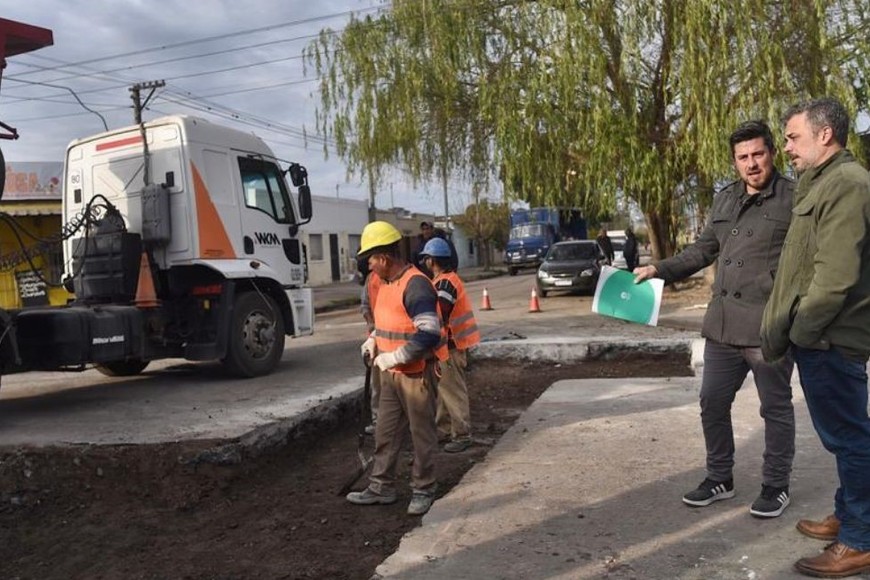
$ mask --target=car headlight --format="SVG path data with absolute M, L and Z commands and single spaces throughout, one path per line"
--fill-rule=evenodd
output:
M 596 272 L 595 268 L 590 268 L 586 269 L 581 272 L 581 276 L 588 277 L 594 276 Z

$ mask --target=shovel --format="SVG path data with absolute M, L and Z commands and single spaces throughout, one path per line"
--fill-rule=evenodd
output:
M 346 481 L 338 492 L 339 497 L 347 494 L 353 486 L 367 471 L 374 461 L 374 456 L 367 457 L 364 451 L 365 439 L 366 437 L 365 428 L 371 419 L 371 382 L 372 366 L 367 363 L 364 385 L 364 392 L 359 425 L 357 452 L 360 464 L 356 471 Z

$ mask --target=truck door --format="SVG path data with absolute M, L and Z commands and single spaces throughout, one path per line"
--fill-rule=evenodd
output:
M 282 284 L 301 286 L 303 282 L 303 258 L 297 235 L 297 221 L 286 183 L 277 163 L 259 158 L 238 157 L 243 199 L 242 218 L 243 249 L 245 257 L 256 258 L 269 265 L 277 272 L 287 275 Z

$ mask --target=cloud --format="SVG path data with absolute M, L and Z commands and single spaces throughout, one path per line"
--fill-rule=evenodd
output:
M 9 59 L 0 94 L 0 119 L 17 128 L 21 136 L 17 141 L 1 143 L 6 158 L 13 161 L 61 161 L 69 141 L 104 130 L 100 118 L 85 111 L 66 90 L 28 83 L 44 83 L 71 87 L 89 107 L 100 112 L 110 129 L 132 124 L 133 118 L 128 87 L 137 82 L 166 79 L 167 88 L 158 92 L 145 116 L 146 120 L 170 113 L 192 114 L 259 134 L 280 157 L 307 165 L 313 193 L 323 195 L 343 197 L 368 200 L 368 186 L 359 179 L 346 180 L 347 169 L 334 152 L 325 160 L 320 143 L 312 137 L 306 147 L 301 131 L 315 137 L 314 112 L 317 106 L 316 83 L 304 78 L 301 54 L 310 39 L 300 38 L 318 33 L 324 27 L 340 29 L 348 17 L 324 18 L 332 14 L 381 6 L 380 0 L 332 0 L 317 2 L 262 0 L 242 3 L 228 0 L 198 0 L 192 3 L 173 0 L 93 0 L 75 3 L 52 0 L 29 0 L 5 6 L 3 17 L 53 30 L 54 46 Z M 416 211 L 438 213 L 443 212 L 443 195 L 412 184 L 397 171 L 377 192 L 378 208 L 394 204 Z M 324 17 L 296 25 L 277 25 Z M 275 124 L 272 128 L 262 126 L 263 119 Z M 275 29 L 239 34 L 271 26 Z M 64 63 L 84 63 L 73 69 Z M 210 42 L 191 42 L 217 36 Z M 451 212 L 462 211 L 463 207 L 451 207 Z

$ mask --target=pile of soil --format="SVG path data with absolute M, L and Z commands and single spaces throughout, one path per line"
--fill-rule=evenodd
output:
M 127 446 L 86 446 L 32 449 L 0 449 L 0 579 L 232 579 L 247 578 L 290 579 L 304 578 L 369 579 L 378 564 L 396 549 L 401 537 L 422 520 L 405 514 L 410 493 L 407 486 L 407 462 L 402 461 L 403 479 L 398 503 L 388 506 L 353 506 L 336 493 L 357 467 L 357 421 L 349 420 L 326 431 L 311 435 L 237 465 L 221 466 L 189 460 L 222 443 L 217 441 Z M 438 453 L 439 496 L 448 492 L 474 464 L 484 460 L 488 451 L 523 411 L 555 380 L 574 378 L 689 375 L 688 356 L 634 356 L 566 365 L 535 365 L 498 361 L 475 361 L 468 372 L 476 445 L 459 454 Z

